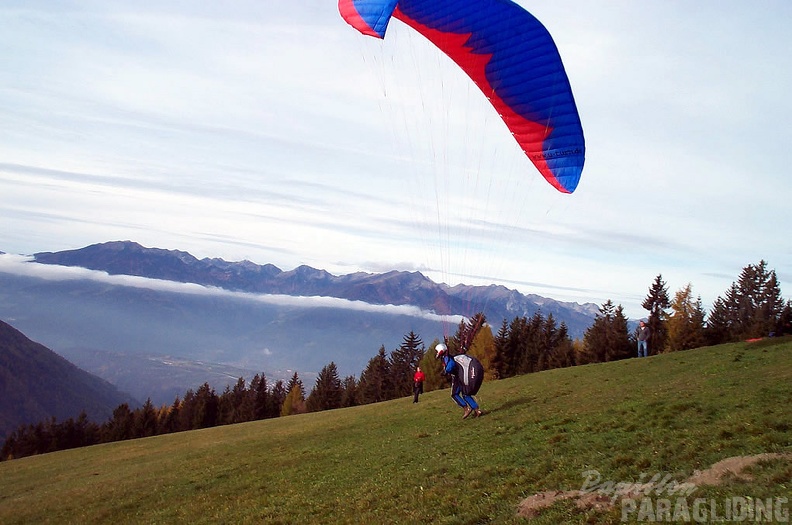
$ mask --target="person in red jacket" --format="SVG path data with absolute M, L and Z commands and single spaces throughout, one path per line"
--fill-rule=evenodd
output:
M 425 380 L 425 374 L 418 366 L 414 376 L 414 384 L 413 388 L 414 398 L 414 403 L 418 402 L 419 395 L 423 393 L 423 383 Z

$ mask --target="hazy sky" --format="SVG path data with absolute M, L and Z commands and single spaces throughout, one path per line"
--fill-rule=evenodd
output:
M 360 35 L 339 17 L 335 0 L 176 1 L 4 0 L 0 12 L 0 251 L 19 254 L 72 249 L 110 240 L 133 240 L 145 246 L 189 251 L 192 255 L 275 264 L 286 271 L 304 263 L 339 275 L 356 271 L 419 270 L 439 282 L 494 283 L 566 301 L 622 304 L 631 318 L 645 315 L 640 305 L 655 277 L 661 273 L 672 294 L 690 282 L 707 307 L 735 281 L 743 267 L 764 260 L 777 272 L 786 298 L 792 285 L 792 181 L 792 46 L 790 1 L 520 0 L 553 34 L 570 77 L 587 140 L 587 161 L 577 192 L 562 196 L 540 177 L 479 91 L 451 62 L 396 20 L 383 42 Z

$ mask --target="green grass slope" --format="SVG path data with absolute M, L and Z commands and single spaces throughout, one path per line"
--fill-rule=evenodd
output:
M 524 523 L 515 513 L 522 499 L 540 491 L 581 489 L 586 471 L 597 470 L 605 481 L 636 482 L 662 472 L 681 483 L 695 471 L 732 456 L 792 451 L 792 340 L 769 340 L 757 343 L 741 343 L 653 357 L 546 372 L 484 384 L 479 396 L 485 416 L 462 421 L 446 390 L 425 394 L 417 406 L 408 398 L 369 406 L 296 416 L 84 448 L 0 463 L 0 523 Z M 694 497 L 723 498 L 749 495 L 756 498 L 790 497 L 792 466 L 783 459 L 755 465 L 750 481 L 732 476 L 719 486 L 699 486 Z M 612 523 L 620 521 L 620 508 L 602 511 L 578 509 L 570 499 L 545 510 L 532 523 Z

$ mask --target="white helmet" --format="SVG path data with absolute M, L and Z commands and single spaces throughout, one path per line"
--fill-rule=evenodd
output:
M 435 350 L 436 348 L 436 358 L 438 358 L 443 354 L 447 352 L 447 348 L 445 344 L 441 343 L 437 345 L 436 344 Z

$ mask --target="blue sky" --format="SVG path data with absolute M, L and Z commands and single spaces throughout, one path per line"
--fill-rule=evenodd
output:
M 419 270 L 439 282 L 476 284 L 493 283 L 566 301 L 622 304 L 630 317 L 642 317 L 640 305 L 656 275 L 662 274 L 672 294 L 690 282 L 707 307 L 734 282 L 743 266 L 765 260 L 778 275 L 787 298 L 792 274 L 791 211 L 792 67 L 789 2 L 524 0 L 519 2 L 544 23 L 555 38 L 570 77 L 587 140 L 587 162 L 577 192 L 564 196 L 543 182 L 481 94 L 455 66 L 396 20 L 384 42 L 361 36 L 341 20 L 334 1 L 59 1 L 11 0 L 0 4 L 0 248 L 14 254 L 73 249 L 100 242 L 129 239 L 151 247 L 186 250 L 196 256 L 271 263 L 288 270 L 304 263 L 339 275 L 356 271 Z

